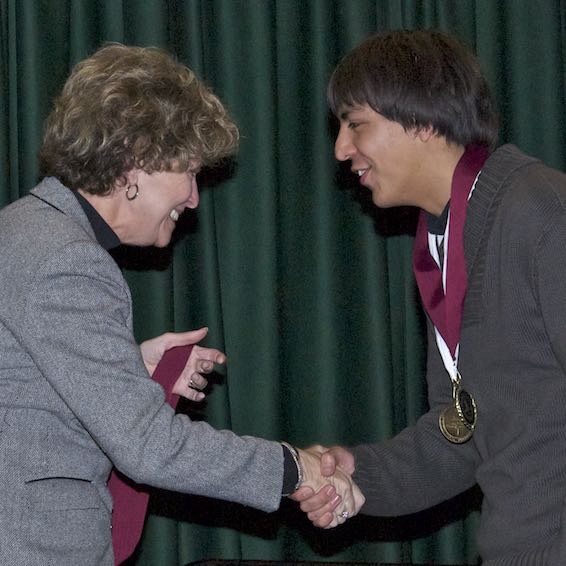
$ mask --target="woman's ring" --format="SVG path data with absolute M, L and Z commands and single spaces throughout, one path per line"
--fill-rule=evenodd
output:
M 344 519 L 348 519 L 349 517 L 349 512 L 347 511 L 343 511 L 340 513 L 340 517 L 342 517 Z

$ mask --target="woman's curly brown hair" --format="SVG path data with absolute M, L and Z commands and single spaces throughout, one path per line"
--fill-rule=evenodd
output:
M 196 162 L 203 165 L 211 165 L 232 154 L 237 150 L 239 135 L 238 130 L 220 101 L 190 70 L 160 49 L 125 46 L 113 43 L 102 47 L 94 55 L 78 64 L 71 73 L 47 120 L 40 156 L 41 174 L 58 177 L 71 190 L 81 189 L 93 194 L 105 195 L 110 193 L 118 181 L 125 183 L 125 174 L 135 166 L 147 172 L 188 170 Z

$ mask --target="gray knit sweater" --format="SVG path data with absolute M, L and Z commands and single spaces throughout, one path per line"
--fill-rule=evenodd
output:
M 557 566 L 566 564 L 566 254 L 566 176 L 525 155 L 512 146 L 502 146 L 487 160 L 469 204 L 465 228 L 465 252 L 468 269 L 468 289 L 463 313 L 459 366 L 465 388 L 474 395 L 478 408 L 478 424 L 472 440 L 460 446 L 449 443 L 442 435 L 437 424 L 440 410 L 451 403 L 451 383 L 439 355 L 430 324 L 427 375 L 430 410 L 418 422 L 389 441 L 354 447 L 357 469 L 354 477 L 367 498 L 363 513 L 382 516 L 401 515 L 422 510 L 450 498 L 478 483 L 485 494 L 477 544 L 485 565 Z

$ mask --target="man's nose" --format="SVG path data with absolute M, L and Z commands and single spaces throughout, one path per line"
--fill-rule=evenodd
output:
M 342 161 L 346 161 L 352 158 L 352 156 L 355 152 L 355 148 L 352 143 L 351 134 L 350 130 L 348 129 L 346 125 L 341 125 L 338 135 L 335 142 L 335 156 L 337 160 Z

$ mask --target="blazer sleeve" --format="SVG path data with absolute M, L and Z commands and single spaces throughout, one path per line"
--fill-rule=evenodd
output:
M 131 303 L 128 288 L 118 268 L 105 251 L 93 242 L 71 242 L 53 251 L 37 268 L 27 293 L 20 326 L 20 340 L 42 374 L 75 417 L 118 470 L 135 481 L 162 488 L 235 501 L 268 511 L 276 510 L 280 501 L 283 473 L 283 453 L 279 443 L 250 437 L 240 437 L 229 431 L 217 431 L 204 422 L 193 422 L 185 415 L 177 415 L 165 401 L 163 389 L 149 378 L 131 329 Z

